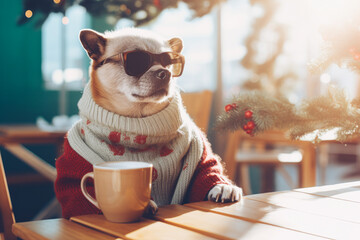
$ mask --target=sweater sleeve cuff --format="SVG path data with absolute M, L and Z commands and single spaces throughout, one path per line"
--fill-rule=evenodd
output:
M 231 185 L 231 184 L 227 179 L 222 176 L 218 174 L 210 174 L 205 178 L 199 179 L 194 184 L 193 189 L 195 190 L 196 188 L 196 191 L 192 191 L 192 192 L 189 197 L 189 202 L 191 202 L 206 201 L 207 199 L 208 192 L 216 185 L 220 184 L 224 184 Z

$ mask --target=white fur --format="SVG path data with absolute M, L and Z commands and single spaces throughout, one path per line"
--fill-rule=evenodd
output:
M 117 92 L 125 95 L 128 100 L 132 102 L 159 102 L 164 101 L 173 96 L 175 85 L 175 79 L 172 79 L 169 84 L 169 92 L 166 97 L 158 98 L 148 98 L 140 99 L 133 96 L 134 94 L 142 96 L 146 96 L 150 94 L 153 89 L 149 82 L 148 78 L 150 77 L 148 73 L 164 67 L 160 65 L 156 65 L 151 68 L 139 79 L 127 75 L 122 65 L 115 67 L 111 64 L 105 64 L 97 70 L 97 77 L 106 88 L 113 89 L 115 86 Z M 152 32 L 146 30 L 133 28 L 127 28 L 119 31 L 111 32 L 106 32 L 104 36 L 108 40 L 105 48 L 105 52 L 102 58 L 103 59 L 107 58 L 119 53 L 135 50 L 143 50 L 155 53 L 159 53 L 168 51 L 172 51 L 167 40 L 160 37 Z
M 132 28 L 127 28 L 117 31 L 109 32 L 105 32 L 105 36 L 109 42 L 105 51 L 105 56 L 109 57 L 110 56 L 117 52 L 130 51 L 136 49 L 141 49 L 149 51 L 153 53 L 159 53 L 167 51 L 171 51 L 171 49 L 167 42 L 168 39 L 165 39 L 158 35 L 153 32 L 142 29 Z
M 219 184 L 217 185 L 216 185 L 209 191 L 208 196 L 208 200 L 210 200 L 216 202 L 220 202 L 224 203 L 225 202 L 229 202 L 240 201 L 242 198 L 242 189 L 238 187 L 233 185 Z

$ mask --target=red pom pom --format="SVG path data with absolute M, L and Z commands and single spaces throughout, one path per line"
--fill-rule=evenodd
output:
M 247 127 L 249 130 L 253 130 L 255 127 L 255 123 L 253 121 L 249 121 L 246 126 L 247 126 Z
M 248 119 L 252 117 L 253 113 L 252 111 L 248 110 L 244 112 L 246 113 L 244 114 L 246 119 Z

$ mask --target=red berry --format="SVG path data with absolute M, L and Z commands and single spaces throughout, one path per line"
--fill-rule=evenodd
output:
M 247 130 L 246 132 L 247 134 L 251 134 L 252 132 L 252 130 Z
M 252 111 L 248 110 L 244 112 L 246 113 L 244 114 L 246 119 L 248 119 L 252 117 L 253 113 Z
M 233 104 L 227 104 L 225 107 L 225 111 L 228 112 L 231 110 L 235 109 L 237 107 L 236 103 L 231 103 Z
M 243 128 L 244 130 L 248 130 L 248 128 L 249 130 L 248 125 L 244 125 Z
M 249 121 L 246 126 L 247 126 L 248 129 L 253 130 L 255 127 L 255 123 L 253 121 Z
M 233 106 L 230 104 L 229 104 L 225 106 L 225 111 L 228 112 L 233 109 Z

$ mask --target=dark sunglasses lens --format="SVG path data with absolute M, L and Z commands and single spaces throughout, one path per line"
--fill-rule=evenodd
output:
M 127 54 L 125 61 L 125 69 L 128 75 L 133 76 L 137 76 L 141 75 L 146 72 L 149 68 L 150 64 L 150 59 L 151 61 L 150 55 L 144 52 L 131 52 Z

